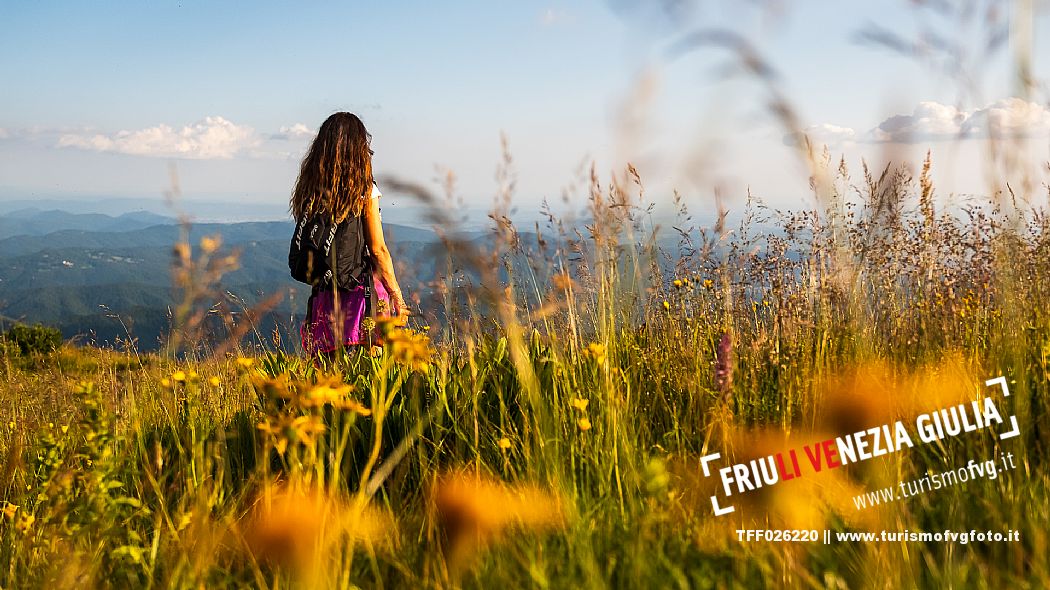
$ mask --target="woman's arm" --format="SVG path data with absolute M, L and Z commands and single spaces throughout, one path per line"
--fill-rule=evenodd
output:
M 409 310 L 395 276 L 392 260 L 384 238 L 378 203 L 378 198 L 368 198 L 364 210 L 364 214 L 370 248 L 380 279 L 391 297 L 395 315 L 409 314 Z

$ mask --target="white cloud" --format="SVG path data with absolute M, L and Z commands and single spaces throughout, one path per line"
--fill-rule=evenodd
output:
M 313 136 L 315 132 L 306 125 L 302 123 L 296 123 L 290 126 L 281 126 L 277 133 L 271 135 L 269 139 L 280 140 L 287 140 L 304 139 Z
M 891 116 L 883 121 L 876 127 L 857 137 L 852 129 L 828 124 L 814 125 L 803 130 L 814 142 L 832 144 L 854 141 L 869 143 L 912 143 L 980 138 L 1041 138 L 1050 137 L 1050 108 L 1018 98 L 1007 98 L 992 103 L 982 108 L 970 111 L 961 110 L 954 106 L 931 102 L 920 102 L 911 114 Z M 791 145 L 795 138 L 785 135 L 784 142 Z
M 922 141 L 953 139 L 961 137 L 962 124 L 967 120 L 968 114 L 951 105 L 944 105 L 934 102 L 920 102 L 910 115 L 896 115 L 885 120 L 875 128 L 869 131 L 864 139 L 871 142 L 912 143 Z
M 1035 137 L 1040 138 L 1050 136 L 1050 110 L 1046 106 L 1016 98 L 1000 100 L 970 114 L 962 126 L 962 133 L 969 135 L 996 138 Z
M 154 157 L 175 157 L 193 159 L 230 159 L 246 149 L 259 145 L 260 141 L 255 131 L 250 127 L 237 125 L 219 116 L 206 118 L 202 121 L 176 129 L 164 124 L 135 131 L 123 131 L 113 134 L 64 134 L 58 139 L 57 146 L 95 151 Z
M 802 134 L 809 138 L 811 142 L 817 145 L 839 146 L 840 145 L 851 143 L 855 140 L 856 133 L 852 128 L 844 127 L 828 124 L 811 125 L 802 130 Z M 795 134 L 788 134 L 783 137 L 785 145 L 796 145 L 798 139 Z

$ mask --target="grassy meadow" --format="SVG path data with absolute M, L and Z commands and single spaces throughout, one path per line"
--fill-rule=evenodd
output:
M 221 275 L 238 262 L 216 239 L 176 248 L 173 276 L 183 298 L 172 314 L 178 331 L 162 354 L 68 346 L 47 354 L 23 354 L 10 346 L 0 362 L 0 588 L 520 588 L 1005 588 L 1050 586 L 1047 406 L 1050 398 L 1050 230 L 1045 212 L 986 202 L 944 211 L 937 204 L 927 165 L 913 176 L 903 167 L 852 175 L 843 165 L 830 176 L 828 197 L 811 211 L 775 211 L 751 200 L 740 220 L 698 227 L 681 199 L 675 227 L 653 227 L 639 177 L 631 170 L 607 182 L 591 175 L 585 225 L 555 218 L 522 234 L 508 219 L 509 196 L 498 199 L 490 248 L 480 252 L 448 231 L 449 271 L 418 304 L 424 314 L 403 326 L 382 322 L 382 352 L 357 351 L 318 361 L 285 352 L 278 341 L 256 350 L 238 344 L 250 326 L 231 321 L 229 343 L 201 346 L 197 333 L 221 289 Z M 735 513 L 715 518 L 709 498 L 722 484 L 702 475 L 700 457 L 713 452 L 742 461 L 984 396 L 986 378 L 1006 376 L 1021 435 L 1002 442 L 987 429 L 741 495 Z M 892 542 L 778 543 L 738 540 L 737 529 L 828 529 L 834 531 L 1020 530 L 1019 543 Z M 980 479 L 858 511 L 853 496 L 1010 452 L 1017 467 L 993 480 Z M 657 232 L 677 232 L 678 248 L 657 248 Z M 442 202 L 419 191 L 443 228 Z M 424 325 L 439 309 L 448 322 Z

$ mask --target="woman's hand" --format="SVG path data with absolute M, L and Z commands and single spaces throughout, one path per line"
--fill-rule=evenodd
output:
M 406 318 L 411 315 L 411 310 L 400 293 L 396 293 L 392 298 L 392 304 L 394 315 L 398 317 L 404 317 Z

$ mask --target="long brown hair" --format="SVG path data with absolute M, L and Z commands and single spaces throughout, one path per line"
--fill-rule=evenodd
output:
M 304 158 L 290 202 L 290 208 L 296 219 L 315 214 L 329 214 L 337 221 L 341 221 L 350 215 L 359 215 L 367 198 L 371 195 L 373 181 L 370 144 L 371 136 L 360 119 L 356 115 L 346 112 L 336 112 L 324 121 Z

